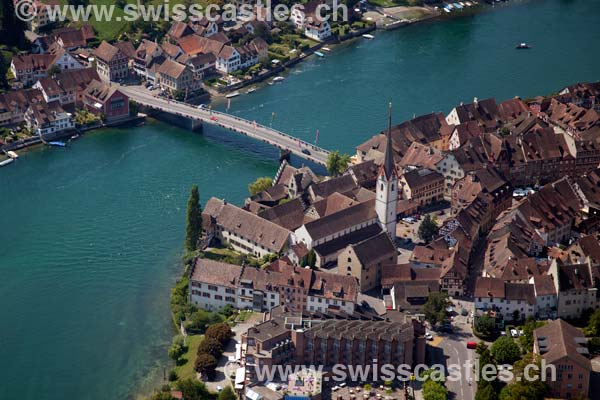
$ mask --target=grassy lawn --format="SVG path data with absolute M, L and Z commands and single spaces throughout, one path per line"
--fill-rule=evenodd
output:
M 176 366 L 174 369 L 180 379 L 195 378 L 196 374 L 194 369 L 194 365 L 196 357 L 198 347 L 203 338 L 203 335 L 196 335 L 192 336 L 188 336 L 186 340 L 188 348 L 187 352 L 181 357 L 181 365 Z
M 249 318 L 252 316 L 253 312 L 254 311 L 248 310 L 241 310 L 235 321 L 238 322 L 244 322 Z

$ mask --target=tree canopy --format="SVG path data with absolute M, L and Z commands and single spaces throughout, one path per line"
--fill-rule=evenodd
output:
M 585 328 L 583 333 L 587 336 L 596 337 L 600 336 L 600 309 L 598 309 L 590 316 L 588 324 Z
M 271 187 L 273 182 L 271 177 L 259 177 L 253 182 L 248 185 L 248 189 L 251 196 L 253 196 Z
M 437 323 L 443 322 L 446 317 L 446 308 L 451 304 L 448 298 L 448 294 L 443 292 L 433 292 L 435 293 L 430 293 L 427 301 L 423 307 L 423 311 L 425 315 L 426 320 L 433 326 Z
M 205 338 L 213 338 L 218 340 L 224 347 L 234 335 L 234 334 L 229 325 L 225 322 L 221 322 L 208 327 L 205 333 Z
M 231 386 L 227 386 L 219 393 L 218 397 L 218 400 L 237 400 L 237 398 Z
M 338 150 L 333 152 L 329 153 L 326 164 L 326 168 L 328 172 L 331 176 L 338 176 L 342 174 L 347 168 L 351 160 L 349 155 L 345 154 L 341 155 Z
M 201 227 L 202 223 L 201 218 L 201 206 L 200 206 L 198 189 L 197 185 L 193 185 L 191 189 L 190 196 L 188 200 L 187 209 L 186 234 L 185 246 L 188 251 L 192 251 L 196 250 L 201 231 Z
M 218 358 L 222 355 L 223 351 L 223 346 L 220 341 L 212 337 L 205 337 L 199 345 L 197 350 L 198 354 L 203 353 L 209 354 L 216 358 Z
M 448 390 L 439 382 L 429 379 L 424 382 L 423 387 L 423 396 L 424 400 L 446 400 L 448 395 Z
M 439 226 L 438 228 L 436 217 L 432 218 L 429 214 L 427 214 L 420 225 L 418 231 L 418 237 L 426 242 L 430 242 L 437 235 L 439 231 Z
M 512 364 L 519 359 L 521 354 L 520 349 L 513 339 L 507 336 L 502 336 L 495 341 L 492 345 L 490 351 L 495 361 L 499 364 Z
M 195 363 L 195 370 L 203 375 L 204 375 L 211 379 L 215 376 L 216 368 L 218 363 L 216 358 L 209 354 L 205 353 L 201 353 L 197 355 Z

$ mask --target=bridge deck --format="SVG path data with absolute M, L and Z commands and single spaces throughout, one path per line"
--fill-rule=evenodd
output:
M 329 151 L 277 130 L 254 122 L 225 113 L 206 109 L 201 109 L 185 103 L 157 97 L 140 87 L 121 86 L 120 90 L 132 100 L 142 105 L 155 109 L 221 127 L 267 143 L 280 149 L 287 150 L 297 156 L 321 165 L 326 165 L 327 158 Z

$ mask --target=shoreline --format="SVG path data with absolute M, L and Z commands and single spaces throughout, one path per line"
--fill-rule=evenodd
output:
M 61 132 L 49 139 L 45 138 L 43 141 L 39 136 L 32 136 L 26 139 L 8 144 L 5 145 L 0 148 L 0 152 L 5 154 L 9 151 L 26 151 L 44 145 L 44 140 L 61 141 L 67 138 L 66 142 L 68 143 L 89 132 L 106 128 L 125 126 L 139 122 L 144 122 L 148 116 L 139 112 L 137 116 L 131 116 L 126 119 L 87 127 L 82 127 L 71 129 L 67 131 Z M 77 138 L 73 139 L 74 134 L 79 136 Z
M 206 89 L 211 97 L 211 101 L 216 100 L 220 101 L 226 99 L 227 95 L 251 85 L 264 83 L 268 79 L 291 70 L 297 65 L 324 47 L 332 46 L 331 50 L 334 51 L 336 46 L 358 39 L 363 35 L 372 32 L 382 32 L 391 31 L 416 24 L 427 22 L 442 22 L 451 19 L 468 16 L 475 15 L 485 10 L 496 8 L 481 1 L 471 7 L 459 11 L 446 14 L 429 6 L 411 6 L 375 7 L 375 9 L 382 17 L 382 19 L 386 18 L 385 10 L 404 8 L 408 13 L 417 10 L 429 9 L 430 13 L 423 14 L 423 16 L 413 19 L 397 20 L 398 23 L 387 27 L 379 26 L 377 21 L 367 20 L 369 21 L 362 20 L 362 22 L 373 23 L 372 25 L 347 34 L 341 37 L 340 36 L 332 37 L 328 40 L 319 43 L 303 52 L 300 56 L 286 62 L 279 66 L 263 74 L 247 80 L 231 85 L 215 89 L 214 88 Z M 262 85 L 254 89 L 259 90 L 263 88 Z M 504 4 L 508 5 L 509 1 Z M 269 85 L 273 84 L 268 82 Z

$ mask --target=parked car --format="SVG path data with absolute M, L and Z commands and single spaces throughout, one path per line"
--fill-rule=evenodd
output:
M 517 330 L 515 329 L 510 329 L 510 333 L 513 338 L 515 338 L 519 336 L 519 334 Z
M 302 149 L 302 153 L 306 154 L 307 155 L 311 155 L 311 152 L 307 149 Z
M 469 349 L 476 349 L 477 345 L 477 343 L 472 341 L 468 341 L 470 342 L 467 342 L 466 347 Z

